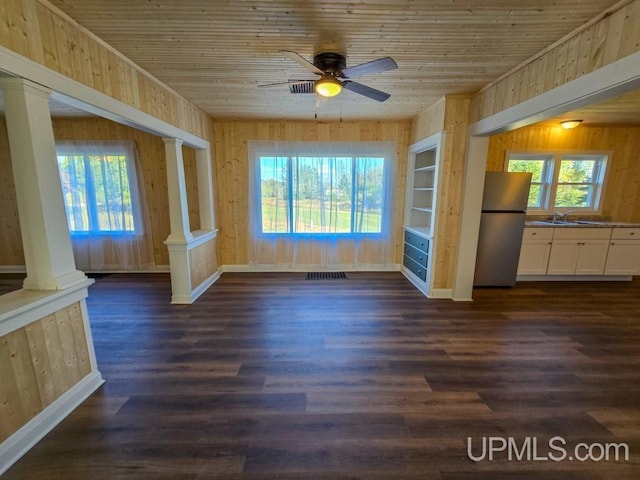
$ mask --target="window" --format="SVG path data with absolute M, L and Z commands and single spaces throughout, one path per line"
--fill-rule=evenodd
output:
M 142 234 L 142 223 L 140 219 L 137 183 L 134 165 L 135 153 L 133 142 L 61 142 L 56 145 L 58 163 L 70 233 L 74 235 L 88 235 L 92 234 L 107 235 Z
M 599 211 L 601 194 L 605 176 L 608 155 L 600 153 L 593 154 L 589 153 L 519 153 L 507 152 L 507 171 L 514 172 L 532 172 L 532 180 L 528 204 L 528 212 L 549 213 L 558 209 L 569 209 L 593 212 Z
M 356 145 L 344 146 L 307 142 L 285 148 L 265 145 L 254 154 L 257 167 L 255 174 L 256 199 L 254 205 L 259 215 L 259 232 L 266 234 L 344 235 L 357 234 L 381 234 L 387 232 L 389 200 L 391 154 L 387 145 L 372 150 L 371 145 L 365 147 Z

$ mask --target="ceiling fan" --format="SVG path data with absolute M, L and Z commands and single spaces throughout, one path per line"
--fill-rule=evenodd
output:
M 353 78 L 365 75 L 379 73 L 398 68 L 396 63 L 390 56 L 346 68 L 346 57 L 338 53 L 328 52 L 315 54 L 313 64 L 296 52 L 284 50 L 280 52 L 313 73 L 321 77 L 315 80 L 291 80 L 283 82 L 262 85 L 258 87 L 272 87 L 282 85 L 289 85 L 292 93 L 316 93 L 324 97 L 332 97 L 340 93 L 344 89 L 360 94 L 377 101 L 383 102 L 389 98 L 390 94 L 381 91 L 351 80 Z

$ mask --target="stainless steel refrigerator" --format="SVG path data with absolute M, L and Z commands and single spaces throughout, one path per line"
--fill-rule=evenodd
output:
M 487 172 L 485 179 L 480 228 L 475 272 L 474 286 L 515 286 L 520 251 L 526 215 L 526 211 L 531 181 L 531 173 Z

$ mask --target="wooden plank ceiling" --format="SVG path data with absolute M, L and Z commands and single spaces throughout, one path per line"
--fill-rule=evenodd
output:
M 316 111 L 320 120 L 409 119 L 444 94 L 473 93 L 541 50 L 617 3 L 617 0 L 539 0 L 535 2 L 519 0 L 391 0 L 342 1 L 268 0 L 253 1 L 237 0 L 49 0 L 54 5 L 215 118 L 313 119 Z M 382 104 L 347 90 L 334 99 L 317 102 L 313 94 L 291 94 L 287 86 L 265 89 L 257 85 L 296 79 L 316 79 L 314 75 L 281 54 L 279 50 L 293 50 L 309 60 L 319 51 L 334 51 L 346 54 L 348 67 L 389 55 L 399 64 L 398 70 L 357 78 L 361 83 L 390 93 L 392 98 Z

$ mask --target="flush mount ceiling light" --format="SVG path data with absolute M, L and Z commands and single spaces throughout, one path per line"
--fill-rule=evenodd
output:
M 583 120 L 566 120 L 568 121 L 564 121 L 560 122 L 560 125 L 565 129 L 572 129 L 577 127 L 582 121 Z
M 320 95 L 326 97 L 332 97 L 337 95 L 341 92 L 342 88 L 342 84 L 334 77 L 330 75 L 323 75 L 320 79 L 316 81 L 314 89 Z

